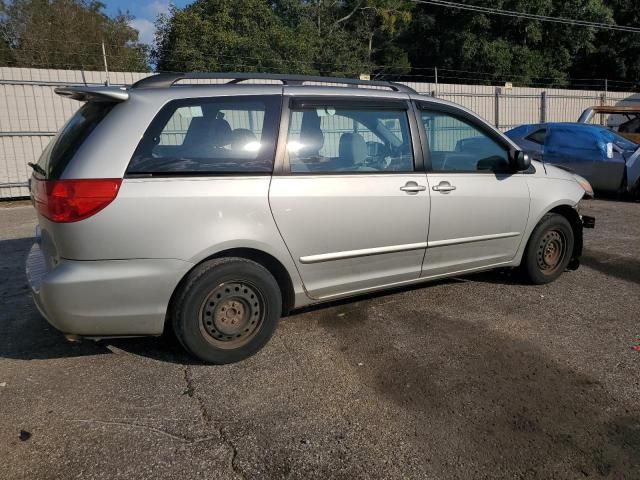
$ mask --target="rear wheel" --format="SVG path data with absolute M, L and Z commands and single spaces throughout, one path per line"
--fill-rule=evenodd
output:
M 574 246 L 574 236 L 572 228 L 568 220 L 559 214 L 550 213 L 544 216 L 531 234 L 522 263 L 522 269 L 527 278 L 534 284 L 545 284 L 556 280 L 565 270 L 570 262 Z
M 177 295 L 172 312 L 173 325 L 176 336 L 185 349 L 198 358 L 208 363 L 219 364 L 233 363 L 244 359 L 254 354 L 266 344 L 275 330 L 282 308 L 282 302 L 280 290 L 275 279 L 265 267 L 250 260 L 239 258 L 222 258 L 207 262 L 195 268 L 189 275 Z

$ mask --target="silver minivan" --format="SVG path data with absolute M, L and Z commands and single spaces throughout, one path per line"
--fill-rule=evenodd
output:
M 531 161 L 507 137 L 473 113 L 457 105 L 419 94 L 402 84 L 333 78 L 260 74 L 156 74 L 127 87 L 64 87 L 56 92 L 85 103 L 53 139 L 34 167 L 29 189 L 40 220 L 36 240 L 27 259 L 27 275 L 38 309 L 54 327 L 69 335 L 96 338 L 119 336 L 159 335 L 171 327 L 184 348 L 203 361 L 218 364 L 239 361 L 257 352 L 272 336 L 279 318 L 300 307 L 384 289 L 495 268 L 518 267 L 533 284 L 547 283 L 580 264 L 583 227 L 593 226 L 594 219 L 578 214 L 578 202 L 593 195 L 588 181 L 567 171 Z M 224 84 L 184 83 L 202 79 L 229 80 Z

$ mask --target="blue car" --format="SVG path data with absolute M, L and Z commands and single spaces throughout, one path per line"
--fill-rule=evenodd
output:
M 604 192 L 629 193 L 637 196 L 640 190 L 640 145 L 633 142 L 608 129 L 595 125 L 576 123 L 546 123 L 522 125 L 505 133 L 534 159 L 565 168 L 582 176 L 590 182 L 594 189 Z

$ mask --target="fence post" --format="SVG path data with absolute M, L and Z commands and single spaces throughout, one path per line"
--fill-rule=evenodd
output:
M 604 92 L 600 94 L 600 105 L 603 106 L 607 106 L 607 94 L 608 93 Z M 605 127 L 606 126 L 605 115 L 599 115 L 600 119 L 600 122 L 601 126 Z
M 495 127 L 499 129 L 500 127 L 500 100 L 501 88 L 496 86 L 495 91 L 495 96 L 494 105 L 495 109 L 494 114 L 494 119 Z
M 436 66 L 434 70 L 435 74 L 435 87 L 437 93 L 438 83 L 438 70 Z
M 546 91 L 542 91 L 544 92 L 541 92 L 540 103 L 540 123 L 546 123 L 547 119 L 547 100 Z

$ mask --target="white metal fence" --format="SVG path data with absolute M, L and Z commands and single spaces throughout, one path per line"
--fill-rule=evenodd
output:
M 0 198 L 16 198 L 29 196 L 26 183 L 31 173 L 27 163 L 36 162 L 41 152 L 54 134 L 79 106 L 79 102 L 57 96 L 54 92 L 54 87 L 62 85 L 103 84 L 105 72 L 31 69 L 0 67 Z M 592 105 L 614 105 L 622 103 L 640 101 L 640 94 L 625 92 L 613 92 L 515 87 L 511 88 L 472 85 L 423 83 L 405 83 L 419 92 L 458 103 L 474 111 L 502 130 L 507 130 L 523 123 L 535 123 L 547 121 L 575 121 L 583 110 Z M 111 84 L 120 85 L 130 84 L 148 75 L 144 73 L 120 72 L 110 72 Z

